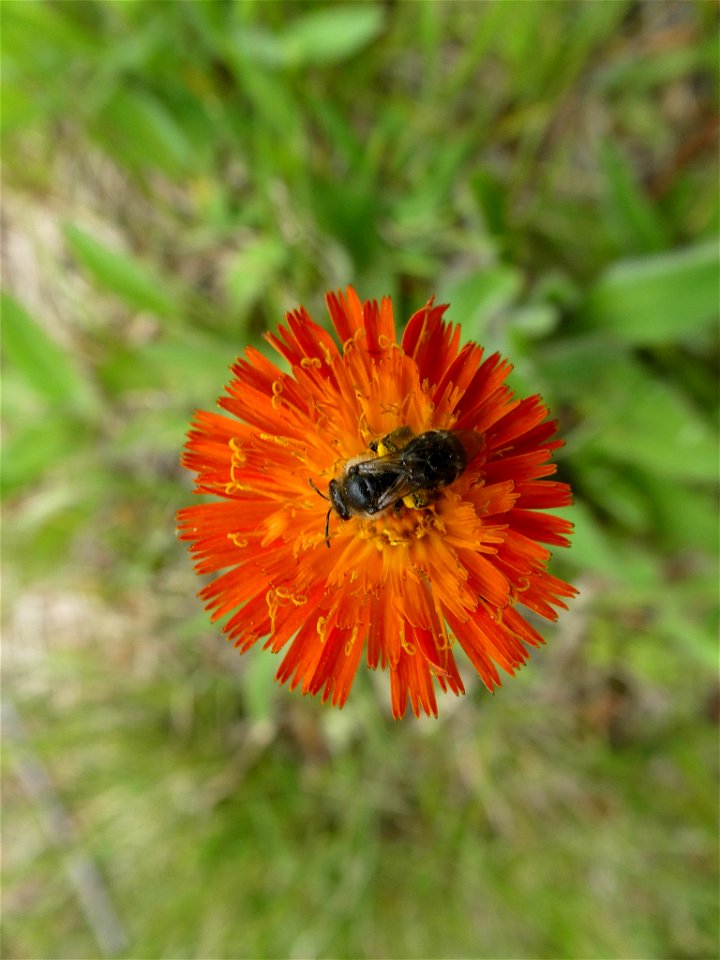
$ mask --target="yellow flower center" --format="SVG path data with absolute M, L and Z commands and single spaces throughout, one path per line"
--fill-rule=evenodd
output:
M 410 508 L 404 505 L 399 510 L 394 509 L 378 518 L 370 520 L 359 520 L 358 533 L 361 539 L 374 542 L 379 551 L 388 546 L 393 547 L 410 544 L 425 537 L 434 530 L 444 534 L 445 526 L 434 505 L 419 509 Z

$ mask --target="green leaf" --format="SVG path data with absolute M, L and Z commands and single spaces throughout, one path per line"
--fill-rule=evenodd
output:
M 714 524 L 708 521 L 716 514 L 715 491 L 709 486 L 689 483 L 679 486 L 675 479 L 634 469 L 620 469 L 609 460 L 596 461 L 577 457 L 574 463 L 574 472 L 580 482 L 580 488 L 622 527 L 663 547 L 684 552 L 700 550 L 710 556 L 716 552 L 717 534 Z
M 379 34 L 384 25 L 384 12 L 381 6 L 369 2 L 361 4 L 344 4 L 324 7 L 302 15 L 286 24 L 282 32 L 275 33 L 261 26 L 245 23 L 233 41 L 234 51 L 249 61 L 270 68 L 292 68 L 319 66 L 341 62 L 356 54 Z
M 611 576 L 616 574 L 616 559 L 612 545 L 588 507 L 580 501 L 576 501 L 571 507 L 552 512 L 574 523 L 574 527 L 571 539 L 571 547 L 566 559 L 582 570 L 595 570 Z
M 168 393 L 166 406 L 155 408 L 148 406 L 140 415 L 127 419 L 113 439 L 113 451 L 122 456 L 128 456 L 136 462 L 149 461 L 159 456 L 178 455 L 190 426 L 190 411 L 196 391 L 193 391 L 193 397 Z M 201 398 L 197 395 L 197 403 L 209 408 L 214 406 L 214 396 L 220 392 L 219 380 L 212 386 L 215 392 L 209 391 Z
M 489 168 L 481 168 L 470 178 L 470 185 L 475 201 L 483 216 L 487 230 L 492 236 L 501 237 L 507 232 L 507 190 L 499 178 Z
M 608 368 L 606 386 L 594 385 L 592 392 L 598 389 L 612 401 L 600 408 L 592 402 L 588 408 L 590 417 L 595 417 L 595 434 L 588 443 L 587 450 L 622 463 L 632 464 L 650 473 L 683 480 L 714 482 L 718 475 L 718 439 L 714 432 L 683 395 L 669 381 L 654 379 L 639 366 L 628 360 Z
M 597 90 L 603 94 L 621 93 L 625 96 L 650 90 L 655 87 L 669 85 L 672 81 L 706 69 L 715 72 L 717 61 L 717 37 L 713 35 L 712 29 L 708 29 L 706 36 L 694 42 L 680 45 L 672 44 L 660 46 L 656 49 L 649 46 L 647 52 L 639 56 L 635 52 L 631 55 L 608 60 L 598 75 Z
M 658 610 L 660 627 L 670 644 L 679 643 L 683 653 L 688 653 L 694 660 L 710 669 L 714 677 L 717 672 L 717 639 L 718 633 L 717 588 L 718 574 L 717 563 L 698 572 L 684 582 L 677 583 L 667 594 Z M 716 544 L 711 553 L 716 553 Z
M 584 457 L 578 458 L 574 465 L 574 471 L 580 482 L 580 486 L 593 503 L 597 504 L 620 525 L 636 534 L 652 532 L 657 519 L 645 491 L 638 482 L 637 472 L 618 470 L 617 465 L 611 462 Z M 644 473 L 641 480 L 645 480 Z
M 226 283 L 231 303 L 236 311 L 245 311 L 257 300 L 276 277 L 284 265 L 288 248 L 279 240 L 269 237 L 262 237 L 244 248 L 232 261 L 227 274 Z
M 578 500 L 571 506 L 552 512 L 574 523 L 570 551 L 557 555 L 584 573 L 591 571 L 599 573 L 611 581 L 636 588 L 657 584 L 658 567 L 654 559 L 642 551 L 624 544 L 620 550 L 615 539 L 608 536 L 599 520 L 586 504 Z
M 652 505 L 657 529 L 661 532 L 663 539 L 671 548 L 684 552 L 701 550 L 709 557 L 717 556 L 717 530 L 715 520 L 717 513 L 716 491 L 709 486 L 688 485 L 679 490 L 674 480 L 656 474 L 645 479 L 643 491 L 647 501 Z
M 600 158 L 607 177 L 610 196 L 610 208 L 608 214 L 614 222 L 620 247 L 629 253 L 635 251 L 641 253 L 658 251 L 666 248 L 668 244 L 667 232 L 656 210 L 643 193 L 638 184 L 631 166 L 621 149 L 611 142 L 606 142 L 601 147 Z
M 196 163 L 193 146 L 181 127 L 164 104 L 143 90 L 121 89 L 109 99 L 95 123 L 95 134 L 114 158 L 123 160 L 131 166 L 141 170 L 151 167 L 156 167 L 173 177 L 182 177 L 196 168 Z
M 269 723 L 273 715 L 278 688 L 274 678 L 279 666 L 279 659 L 268 655 L 264 650 L 261 655 L 251 658 L 247 658 L 241 678 L 245 706 L 249 716 L 254 723 Z
M 340 242 L 353 259 L 356 271 L 360 274 L 381 258 L 385 248 L 378 226 L 381 218 L 381 198 L 373 183 L 364 175 L 348 181 L 318 177 L 313 185 L 312 198 L 315 215 L 324 228 Z
M 100 368 L 99 373 L 103 385 L 112 392 L 119 395 L 136 390 L 176 391 L 179 398 L 178 403 L 185 409 L 195 403 L 209 405 L 220 392 L 224 383 L 230 379 L 228 369 L 240 351 L 237 344 L 227 344 L 222 341 L 196 334 L 185 333 L 182 337 L 169 335 L 156 342 L 115 352 Z
M 53 407 L 85 413 L 96 406 L 96 400 L 88 383 L 79 372 L 74 362 L 61 347 L 50 338 L 19 302 L 3 292 L 0 296 L 3 347 L 7 358 L 37 394 Z
M 0 487 L 3 497 L 28 488 L 59 463 L 67 459 L 69 449 L 76 456 L 92 435 L 88 429 L 80 429 L 77 422 L 56 413 L 29 424 L 25 424 L 3 441 L 1 480 Z
M 559 319 L 558 311 L 553 304 L 537 302 L 513 309 L 508 318 L 509 331 L 514 339 L 517 335 L 518 340 L 535 340 L 549 335 L 557 326 Z
M 490 321 L 501 311 L 509 306 L 516 298 L 522 286 L 523 278 L 521 271 L 507 266 L 497 266 L 463 276 L 442 287 L 438 297 L 439 302 L 449 302 L 452 307 L 451 318 L 461 322 L 466 336 L 483 339 Z
M 296 172 L 297 154 L 305 149 L 306 132 L 303 127 L 302 117 L 297 98 L 283 77 L 259 68 L 257 64 L 242 46 L 228 41 L 225 45 L 228 62 L 243 93 L 250 101 L 253 112 L 249 116 L 242 113 L 231 121 L 239 129 L 241 142 L 237 147 L 242 151 L 249 149 L 253 152 L 253 161 L 259 168 L 253 171 L 257 179 L 268 181 L 287 165 Z
M 38 73 L 47 72 L 61 62 L 92 55 L 98 50 L 99 40 L 96 32 L 86 27 L 67 15 L 62 5 L 51 5 L 39 3 L 7 2 L 3 4 L 2 52 L 4 57 L 17 57 L 29 72 Z
M 575 403 L 586 396 L 588 385 L 594 385 L 601 380 L 608 369 L 617 358 L 617 345 L 595 333 L 594 335 L 553 342 L 538 344 L 534 357 L 535 364 L 540 375 L 545 383 L 551 386 L 553 395 L 561 399 Z
M 168 283 L 155 275 L 153 271 L 130 255 L 108 249 L 88 233 L 71 224 L 65 226 L 65 236 L 73 254 L 101 286 L 120 297 L 128 305 L 139 310 L 148 310 L 162 317 L 177 317 L 181 311 L 179 304 L 168 288 Z
M 720 283 L 717 242 L 710 242 L 687 249 L 637 260 L 621 262 L 609 268 L 592 289 L 580 313 L 581 323 L 587 327 L 610 332 L 628 344 L 639 345 L 658 344 L 686 339 L 708 327 L 717 318 Z

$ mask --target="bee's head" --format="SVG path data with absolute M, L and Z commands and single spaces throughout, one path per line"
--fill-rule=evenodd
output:
M 351 466 L 340 478 L 331 480 L 329 484 L 327 497 L 310 481 L 311 486 L 324 498 L 330 501 L 331 505 L 326 518 L 325 533 L 326 545 L 330 547 L 329 536 L 329 521 L 333 509 L 342 520 L 347 520 L 356 515 L 368 516 L 377 512 L 374 500 L 374 492 L 372 484 L 368 478 L 360 474 Z
M 375 503 L 377 494 L 371 479 L 365 475 L 358 473 L 355 467 L 351 467 L 340 480 L 332 480 L 329 485 L 329 499 L 341 519 L 346 520 L 355 515 L 369 516 L 377 512 L 377 508 Z
M 330 481 L 328 490 L 329 494 L 329 499 L 334 509 L 343 520 L 347 520 L 351 515 L 351 508 L 348 502 L 346 486 L 334 479 Z

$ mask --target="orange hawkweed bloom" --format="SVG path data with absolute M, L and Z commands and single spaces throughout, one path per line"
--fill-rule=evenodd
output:
M 189 435 L 182 463 L 197 474 L 196 492 L 217 498 L 179 511 L 179 537 L 190 542 L 199 575 L 223 572 L 200 592 L 214 620 L 230 615 L 223 629 L 242 653 L 261 640 L 274 654 L 287 647 L 276 678 L 342 707 L 363 655 L 371 668 L 389 669 L 393 716 L 403 717 L 409 697 L 413 712 L 437 715 L 436 689 L 465 692 L 453 653 L 461 646 L 489 690 L 500 684 L 499 667 L 512 674 L 543 639 L 519 612 L 520 605 L 552 621 L 575 589 L 546 571 L 550 553 L 543 544 L 566 546 L 571 524 L 542 510 L 566 505 L 572 499 L 568 485 L 546 479 L 557 469 L 548 459 L 562 441 L 553 438 L 556 426 L 538 395 L 516 400 L 504 381 L 512 367 L 496 353 L 484 360 L 482 347 L 470 342 L 461 348 L 459 327 L 442 320 L 446 307 L 429 302 L 412 316 L 398 342 L 391 300 L 361 302 L 352 286 L 345 293 L 327 294 L 327 306 L 342 347 L 301 308 L 286 315 L 287 325 L 266 339 L 291 365 L 287 374 L 251 346 L 232 368 L 234 376 L 219 404 L 225 413 L 197 412 Z M 419 506 L 402 499 L 377 515 L 341 516 L 331 508 L 329 547 L 324 534 L 328 504 L 319 496 L 352 458 L 365 462 L 384 452 L 382 440 L 401 427 L 417 436 L 431 430 L 457 430 L 467 452 L 467 466 L 456 479 L 433 491 Z

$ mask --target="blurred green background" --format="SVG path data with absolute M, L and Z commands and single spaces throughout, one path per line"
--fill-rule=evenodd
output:
M 636 2 L 18 2 L 2 3 L 4 558 L 4 958 L 168 957 L 709 958 L 718 956 L 717 872 L 716 477 L 718 7 L 714 3 Z M 468 674 L 468 696 L 441 700 L 439 720 L 390 721 L 386 677 L 360 672 L 348 706 L 340 713 L 273 685 L 278 660 L 258 650 L 240 659 L 202 612 L 190 560 L 174 538 L 174 512 L 192 499 L 178 456 L 193 408 L 213 408 L 235 355 L 300 302 L 324 322 L 323 292 L 352 282 L 365 299 L 392 293 L 400 322 L 436 292 L 465 333 L 512 358 L 517 390 L 544 393 L 567 439 L 559 471 L 577 492 L 575 545 L 552 568 L 583 591 L 523 672 L 492 697 Z

